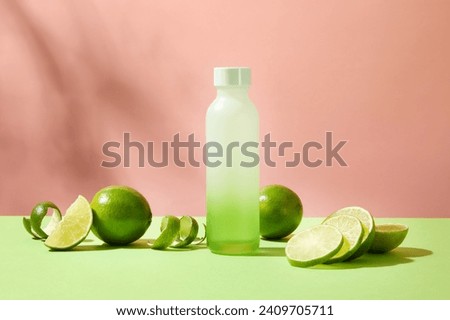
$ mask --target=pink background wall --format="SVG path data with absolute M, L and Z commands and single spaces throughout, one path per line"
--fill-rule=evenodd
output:
M 136 156 L 130 168 L 102 169 L 102 145 L 109 140 L 121 141 L 123 132 L 130 132 L 134 140 L 162 142 L 178 132 L 185 138 L 191 132 L 203 140 L 205 111 L 216 93 L 212 83 L 212 67 L 217 66 L 240 65 L 252 67 L 253 73 L 252 98 L 260 111 L 262 135 L 271 131 L 273 139 L 292 141 L 298 147 L 311 140 L 323 142 L 326 131 L 333 131 L 336 140 L 350 140 L 341 152 L 349 167 L 283 168 L 261 167 L 261 184 L 282 183 L 294 189 L 304 201 L 305 216 L 323 216 L 342 206 L 359 205 L 366 207 L 376 216 L 398 216 L 450 217 L 448 200 L 450 184 L 450 1 L 176 1 L 0 1 L 0 214 L 26 214 L 38 201 L 52 200 L 65 209 L 80 193 L 89 198 L 101 187 L 111 184 L 125 184 L 137 188 L 148 198 L 155 214 L 204 214 L 204 168 L 138 168 Z

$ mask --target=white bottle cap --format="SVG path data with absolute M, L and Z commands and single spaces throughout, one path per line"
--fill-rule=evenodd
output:
M 246 67 L 215 67 L 214 70 L 214 86 L 249 86 L 251 83 L 251 72 L 250 68 Z

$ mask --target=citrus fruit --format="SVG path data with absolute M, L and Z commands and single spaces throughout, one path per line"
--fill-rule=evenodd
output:
M 326 218 L 324 222 L 329 219 L 336 216 L 344 215 L 348 215 L 353 216 L 359 219 L 362 225 L 363 229 L 363 235 L 361 243 L 358 249 L 346 260 L 351 260 L 356 258 L 362 255 L 368 251 L 372 244 L 375 234 L 375 224 L 374 220 L 372 216 L 368 211 L 360 207 L 354 206 L 352 207 L 346 207 L 339 210 L 331 214 Z
M 393 250 L 401 244 L 405 238 L 409 230 L 408 226 L 401 224 L 380 224 L 375 227 L 375 237 L 371 247 L 369 251 L 373 253 L 384 253 Z
M 293 236 L 287 243 L 285 250 L 286 255 L 291 265 L 301 267 L 307 267 L 326 262 L 338 252 L 343 244 L 343 237 L 337 228 L 327 225 L 318 225 L 300 232 Z
M 32 230 L 30 218 L 23 217 L 23 223 L 24 227 L 29 234 L 35 239 L 40 239 L 42 238 L 38 235 Z
M 84 240 L 90 231 L 93 219 L 92 211 L 88 201 L 82 196 L 78 196 L 78 197 L 67 210 L 62 220 L 44 242 L 46 246 L 54 250 L 65 250 L 73 248 Z
M 207 237 L 206 226 L 206 224 L 204 223 L 202 223 L 204 232 L 203 231 L 203 236 L 196 237 L 196 239 L 192 242 L 194 245 L 198 245 L 205 241 Z
M 303 214 L 303 208 L 302 203 L 298 195 L 290 189 L 281 185 L 269 185 L 264 187 L 260 191 L 260 196 L 259 200 L 260 210 L 260 233 L 263 238 L 270 239 L 280 239 L 285 237 L 292 233 L 297 228 L 301 221 Z
M 100 190 L 95 194 L 91 203 L 91 207 L 93 211 L 93 218 L 92 231 L 98 238 L 111 245 L 125 245 L 137 240 L 144 234 L 150 225 L 152 217 L 152 213 L 149 205 L 146 199 L 139 192 L 132 188 L 124 186 L 110 186 Z
M 30 223 L 31 227 L 35 234 L 37 234 L 41 238 L 46 239 L 51 232 L 55 229 L 56 225 L 60 222 L 62 217 L 59 209 L 53 202 L 48 201 L 42 202 L 37 204 L 33 209 L 30 216 Z M 53 209 L 53 214 L 51 219 L 46 228 L 42 228 L 42 222 L 47 213 L 49 209 Z
M 177 217 L 169 215 L 170 216 L 164 216 L 161 222 L 160 229 L 161 233 L 157 239 L 153 243 L 149 243 L 153 249 L 161 250 L 166 248 L 170 246 L 177 238 L 179 233 L 180 227 L 180 221 Z
M 332 263 L 344 261 L 355 253 L 358 249 L 361 243 L 363 235 L 363 228 L 361 223 L 358 219 L 353 216 L 345 215 L 340 215 L 331 218 L 323 222 L 324 225 L 330 225 L 336 227 L 342 234 L 344 238 L 343 241 L 343 245 L 337 254 L 328 260 L 326 263 Z
M 58 210 L 54 209 L 53 212 L 52 216 L 50 220 L 46 226 L 42 229 L 46 234 L 51 235 L 61 221 L 62 219 L 61 213 L 60 212 L 58 208 Z
M 199 227 L 198 223 L 195 219 L 195 218 L 188 216 L 184 216 L 180 218 L 180 223 L 179 232 L 176 241 L 176 243 L 172 245 L 172 247 L 179 248 L 187 246 L 193 242 L 197 237 L 199 229 Z

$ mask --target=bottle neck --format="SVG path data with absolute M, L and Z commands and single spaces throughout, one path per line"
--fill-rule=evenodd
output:
M 216 87 L 217 91 L 217 96 L 243 96 L 247 97 L 248 95 L 249 86 L 218 86 Z

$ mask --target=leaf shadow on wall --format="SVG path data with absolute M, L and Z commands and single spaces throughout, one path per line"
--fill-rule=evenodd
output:
M 116 46 L 107 27 L 94 4 L 87 2 L 64 2 L 56 5 L 66 7 L 51 14 L 61 22 L 62 32 L 57 32 L 41 13 L 25 3 L 14 1 L 2 1 L 0 5 L 11 18 L 16 39 L 24 43 L 29 57 L 35 70 L 30 70 L 30 81 L 23 86 L 37 85 L 39 89 L 39 98 L 26 105 L 25 112 L 32 111 L 34 116 L 32 128 L 24 128 L 20 121 L 22 109 L 0 119 L 2 130 L 2 148 L 16 150 L 18 145 L 27 156 L 19 158 L 17 154 L 12 154 L 14 161 L 8 165 L 17 172 L 21 172 L 33 166 L 39 179 L 47 177 L 73 189 L 95 191 L 98 187 L 97 183 L 104 185 L 116 182 L 116 171 L 103 169 L 100 165 L 102 160 L 101 146 L 116 128 L 146 130 L 145 120 L 149 115 L 162 120 L 164 116 L 149 100 L 149 93 L 145 92 L 133 83 L 131 66 L 126 62 L 127 52 Z M 0 91 L 0 105 L 11 104 L 7 96 Z M 13 180 L 12 176 L 3 178 L 4 183 Z M 34 81 L 33 76 L 39 80 Z

